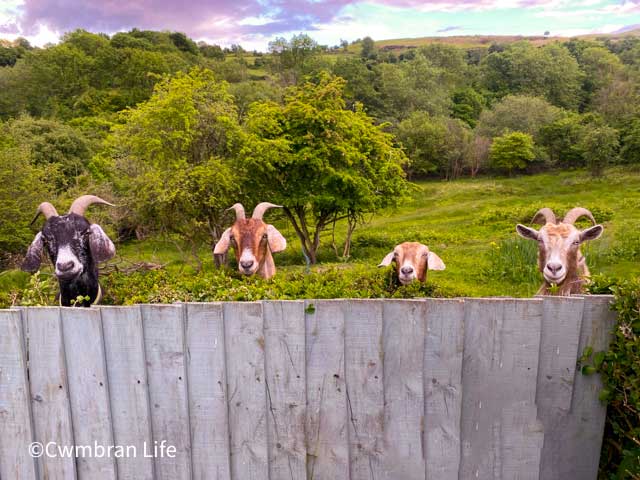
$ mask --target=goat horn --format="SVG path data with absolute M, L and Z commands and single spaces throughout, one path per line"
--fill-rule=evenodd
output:
M 576 220 L 578 220 L 581 216 L 585 216 L 595 225 L 597 223 L 592 213 L 588 210 L 579 206 L 568 211 L 563 219 L 563 223 L 574 224 Z
M 235 210 L 236 216 L 236 221 L 239 220 L 244 220 L 245 218 L 245 211 L 243 205 L 240 203 L 236 203 L 231 207 L 227 209 L 227 211 L 231 210 Z
M 254 210 L 252 216 L 253 219 L 262 219 L 264 214 L 268 209 L 273 208 L 282 208 L 282 206 L 274 204 L 267 202 L 262 202 L 257 205 Z
M 530 223 L 536 223 L 540 221 L 538 220 L 544 219 L 548 223 L 556 224 L 557 222 L 556 217 L 553 211 L 549 208 L 545 207 L 537 211 Z
M 43 214 L 46 219 L 48 219 L 54 216 L 59 216 L 55 208 L 51 203 L 47 202 L 43 202 L 38 206 L 36 214 L 30 224 L 33 224 L 40 214 Z
M 69 210 L 69 214 L 73 213 L 78 215 L 83 216 L 86 210 L 90 205 L 95 203 L 107 205 L 112 206 L 116 206 L 98 197 L 93 195 L 83 195 L 76 199 L 72 204 Z

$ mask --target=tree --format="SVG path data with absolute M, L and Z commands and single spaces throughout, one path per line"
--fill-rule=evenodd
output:
M 501 171 L 505 171 L 511 175 L 514 170 L 524 170 L 535 158 L 533 137 L 527 133 L 519 132 L 510 132 L 498 137 L 494 138 L 489 153 L 489 157 L 492 168 Z
M 625 163 L 632 163 L 636 164 L 640 163 L 640 119 L 636 119 L 625 129 L 622 141 L 621 157 Z
M 578 114 L 572 113 L 561 117 L 548 124 L 541 127 L 539 135 L 541 145 L 546 148 L 550 161 L 554 166 L 571 167 L 583 166 L 584 162 L 583 156 L 578 144 L 582 136 L 584 125 L 582 116 Z
M 590 125 L 585 128 L 584 133 L 579 145 L 588 167 L 590 168 L 592 176 L 596 177 L 601 176 L 606 165 L 610 164 L 616 158 L 619 146 L 619 136 L 616 129 L 606 126 L 596 126 Z
M 348 220 L 347 241 L 361 216 L 399 202 L 407 188 L 402 170 L 406 158 L 401 150 L 393 145 L 393 138 L 379 127 L 359 107 L 354 111 L 346 109 L 343 96 L 345 80 L 324 73 L 314 82 L 308 81 L 297 87 L 289 88 L 283 105 L 270 102 L 256 103 L 251 106 L 247 121 L 248 138 L 240 156 L 247 172 L 254 172 L 247 177 L 247 186 L 260 199 L 283 205 L 285 214 L 292 224 L 301 242 L 304 254 L 311 263 L 316 263 L 322 230 L 340 219 Z
M 508 95 L 495 105 L 492 109 L 483 111 L 480 116 L 477 130 L 480 135 L 488 137 L 496 137 L 510 131 L 517 131 L 530 134 L 539 143 L 539 133 L 543 126 L 553 122 L 562 115 L 562 111 L 541 98 L 522 95 Z
M 269 50 L 273 57 L 273 61 L 272 66 L 275 72 L 281 75 L 293 75 L 293 82 L 297 81 L 298 78 L 306 74 L 312 73 L 312 67 L 321 50 L 318 44 L 309 36 L 305 34 L 293 35 L 290 40 L 280 37 L 269 43 Z
M 462 120 L 473 129 L 476 125 L 485 103 L 485 99 L 477 91 L 470 87 L 467 87 L 453 92 L 452 99 L 451 116 Z
M 361 51 L 360 56 L 365 59 L 376 59 L 377 51 L 374 40 L 368 36 L 363 38 L 361 44 Z
M 142 226 L 161 233 L 177 233 L 189 241 L 194 249 L 198 239 L 209 237 L 212 246 L 222 232 L 224 209 L 238 200 L 243 174 L 232 162 L 240 146 L 241 139 L 235 107 L 226 82 L 217 82 L 210 71 L 197 68 L 188 73 L 162 79 L 155 87 L 153 96 L 147 101 L 122 113 L 121 125 L 116 126 L 106 142 L 106 154 L 94 160 L 95 167 L 104 170 L 130 211 L 126 217 L 131 227 Z

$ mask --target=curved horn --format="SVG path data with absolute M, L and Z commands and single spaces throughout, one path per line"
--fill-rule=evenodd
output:
M 231 207 L 225 210 L 235 210 L 236 216 L 236 221 L 239 220 L 244 220 L 245 218 L 245 211 L 243 205 L 240 203 L 236 203 Z
M 282 206 L 274 204 L 267 202 L 260 202 L 255 208 L 253 212 L 252 217 L 254 219 L 262 219 L 264 214 L 268 209 L 273 208 L 282 208 Z
M 43 214 L 46 219 L 48 219 L 54 216 L 59 216 L 55 208 L 51 203 L 47 202 L 43 202 L 38 206 L 36 214 L 30 224 L 33 224 L 40 214 Z
M 83 216 L 86 210 L 90 205 L 95 203 L 107 205 L 112 206 L 116 206 L 98 197 L 93 195 L 83 195 L 76 199 L 72 204 L 69 210 L 69 214 L 73 213 L 78 215 Z
M 532 217 L 531 223 L 538 223 L 542 218 L 548 223 L 556 224 L 557 222 L 556 217 L 553 211 L 549 208 L 545 207 L 537 211 L 533 218 Z
M 568 211 L 563 219 L 563 223 L 574 224 L 576 220 L 582 216 L 587 216 L 594 226 L 597 223 L 592 213 L 588 210 L 579 206 Z

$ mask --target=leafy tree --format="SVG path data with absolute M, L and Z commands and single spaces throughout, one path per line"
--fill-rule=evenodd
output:
M 360 56 L 365 59 L 376 59 L 377 51 L 374 40 L 368 36 L 363 38 L 361 42 L 361 51 Z
M 505 171 L 510 174 L 515 170 L 524 170 L 535 158 L 533 137 L 527 133 L 519 132 L 512 132 L 493 139 L 493 142 L 490 148 L 489 157 L 492 168 L 501 171 Z
M 178 32 L 169 33 L 169 37 L 175 46 L 181 51 L 189 53 L 193 55 L 199 55 L 200 51 L 196 43 L 192 40 L 187 37 L 184 33 Z
M 275 72 L 284 75 L 288 74 L 293 76 L 294 83 L 300 77 L 311 72 L 314 61 L 321 51 L 319 45 L 309 36 L 305 34 L 293 35 L 290 40 L 280 37 L 269 43 L 269 50 L 273 57 L 273 61 L 272 65 Z
M 574 109 L 580 104 L 580 89 L 583 75 L 577 62 L 563 46 L 553 44 L 540 48 L 534 46 L 528 42 L 517 42 L 508 46 L 504 51 L 492 53 L 485 58 L 482 64 L 483 78 L 483 83 L 486 88 L 500 98 L 510 94 L 517 94 L 543 97 L 556 106 Z
M 585 129 L 579 145 L 588 167 L 590 168 L 592 176 L 597 177 L 602 175 L 605 166 L 613 162 L 616 158 L 619 147 L 619 138 L 618 131 L 613 128 L 606 126 L 600 126 L 588 125 Z
M 625 130 L 623 135 L 622 142 L 621 157 L 625 163 L 633 163 L 635 164 L 640 163 L 640 119 L 635 119 Z
M 342 56 L 337 59 L 335 64 L 332 69 L 334 74 L 343 78 L 347 81 L 344 93 L 345 98 L 350 106 L 353 106 L 355 102 L 361 102 L 369 113 L 381 112 L 382 106 L 379 92 L 375 89 L 376 75 L 372 68 L 362 58 L 352 57 L 344 57 Z
M 582 152 L 578 145 L 583 133 L 584 126 L 582 117 L 578 114 L 573 113 L 561 117 L 548 124 L 541 127 L 539 135 L 541 145 L 545 147 L 549 156 L 550 161 L 553 165 L 567 167 L 573 167 L 582 166 L 584 163 Z
M 34 166 L 31 160 L 29 150 L 24 147 L 6 144 L 0 147 L 0 268 L 5 267 L 11 255 L 17 253 L 23 253 L 33 238 L 33 233 L 29 225 L 38 204 L 43 201 L 53 201 L 50 185 L 47 178 L 51 172 L 49 166 Z
M 283 105 L 270 102 L 256 103 L 251 106 L 247 122 L 248 139 L 240 157 L 247 171 L 256 172 L 247 178 L 247 185 L 258 198 L 282 205 L 300 240 L 305 255 L 311 263 L 316 263 L 321 232 L 335 221 L 346 218 L 349 222 L 347 237 L 351 234 L 359 218 L 366 213 L 397 203 L 407 189 L 401 165 L 407 160 L 402 151 L 394 146 L 392 136 L 384 132 L 359 108 L 354 111 L 346 109 L 343 95 L 345 83 L 343 79 L 322 74 L 315 83 L 309 81 L 288 91 Z
M 462 120 L 473 129 L 476 125 L 485 103 L 484 98 L 477 91 L 470 87 L 469 87 L 453 91 L 452 98 L 451 116 Z
M 541 98 L 522 95 L 509 95 L 496 104 L 489 110 L 485 110 L 481 113 L 477 129 L 480 135 L 488 137 L 495 137 L 511 131 L 517 131 L 530 134 L 536 141 L 540 142 L 539 133 L 541 128 L 557 119 L 562 115 L 562 111 Z
M 199 42 L 198 45 L 200 52 L 204 57 L 209 58 L 216 60 L 221 61 L 225 59 L 225 55 L 222 48 L 218 45 L 209 45 L 204 42 Z
M 135 226 L 144 226 L 154 231 L 179 234 L 194 245 L 199 238 L 208 237 L 213 245 L 221 233 L 224 209 L 238 199 L 242 173 L 232 165 L 231 159 L 236 155 L 241 141 L 236 110 L 226 82 L 216 82 L 211 71 L 193 68 L 189 73 L 164 78 L 156 85 L 153 96 L 147 101 L 122 113 L 121 125 L 116 126 L 106 142 L 106 154 L 94 159 L 94 168 L 111 181 L 131 211 L 126 218 Z

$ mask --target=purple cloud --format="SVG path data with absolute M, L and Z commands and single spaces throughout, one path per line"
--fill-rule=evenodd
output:
M 443 33 L 460 30 L 463 30 L 463 27 L 459 26 L 447 26 L 447 27 L 437 30 L 436 33 Z

